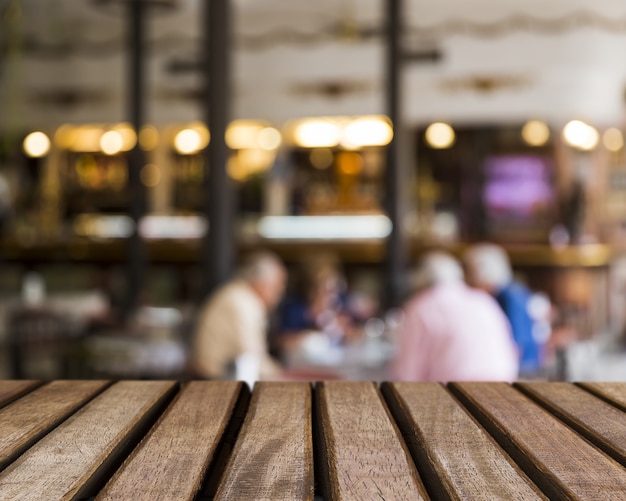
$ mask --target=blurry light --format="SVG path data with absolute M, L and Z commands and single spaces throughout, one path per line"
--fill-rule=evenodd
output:
M 431 147 L 437 149 L 443 149 L 451 147 L 454 143 L 455 139 L 455 132 L 451 126 L 442 122 L 435 122 L 428 126 L 425 133 L 426 140 Z
M 118 153 L 122 150 L 124 143 L 123 137 L 118 131 L 110 130 L 103 134 L 100 139 L 100 147 L 103 153 L 107 155 L 114 155 Z
M 208 228 L 208 223 L 204 217 L 198 216 L 149 215 L 141 218 L 139 225 L 139 232 L 142 237 L 148 239 L 164 239 L 168 238 L 191 239 L 196 239 L 201 238 L 205 235 Z
M 322 239 L 344 240 L 359 239 L 381 239 L 386 237 L 391 233 L 392 225 L 388 217 L 384 215 L 362 215 L 358 216 L 265 216 L 260 219 L 257 228 L 260 235 L 265 238 L 278 239 L 309 239 L 313 240 Z
M 258 144 L 262 149 L 269 150 L 275 150 L 280 146 L 281 142 L 281 136 L 280 132 L 276 129 L 272 127 L 264 127 L 258 134 Z
M 359 153 L 345 151 L 338 154 L 336 160 L 337 168 L 342 174 L 347 175 L 356 175 L 360 173 L 362 169 L 363 165 L 363 159 Z
M 239 150 L 238 154 L 238 160 L 241 164 L 246 172 L 250 174 L 266 170 L 271 164 L 274 159 L 274 154 L 266 150 L 256 148 L 252 149 Z
M 157 165 L 153 164 L 145 164 L 140 173 L 140 177 L 143 184 L 147 187 L 154 187 L 158 185 L 161 179 L 161 171 Z
M 312 149 L 309 155 L 309 159 L 311 163 L 315 168 L 320 170 L 325 169 L 331 166 L 333 162 L 333 152 L 328 148 L 316 148 Z
M 159 135 L 158 131 L 156 127 L 149 125 L 145 125 L 140 131 L 138 140 L 141 148 L 146 151 L 153 150 L 158 144 L 159 139 Z
M 37 131 L 38 132 L 33 132 L 27 135 L 23 142 L 23 148 L 26 154 L 30 157 L 38 158 L 46 155 L 50 149 L 50 141 L 47 135 L 43 132 Z
M 297 146 L 310 148 L 317 147 L 332 147 L 337 145 L 341 137 L 341 132 L 337 124 L 323 119 L 311 119 L 299 123 L 296 127 L 294 133 L 295 142 Z
M 579 120 L 572 120 L 563 128 L 563 137 L 566 143 L 571 146 L 580 150 L 589 151 L 596 147 L 599 139 L 599 135 L 596 129 L 589 125 Z
M 550 130 L 545 122 L 537 120 L 530 120 L 523 126 L 521 134 L 523 139 L 528 145 L 537 147 L 545 145 L 550 137 Z
M 108 216 L 88 214 L 83 214 L 76 217 L 73 224 L 74 231 L 78 236 L 102 238 L 127 238 L 131 236 L 135 226 L 131 217 L 123 215 L 114 215 Z
M 604 132 L 603 137 L 603 143 L 609 151 L 616 152 L 622 149 L 624 145 L 624 141 L 622 132 L 616 128 L 609 128 Z
M 257 138 L 262 126 L 257 122 L 245 120 L 235 120 L 227 128 L 225 135 L 225 140 L 229 148 L 236 150 L 259 147 Z
M 95 152 L 100 151 L 100 140 L 103 134 L 102 128 L 95 126 L 85 125 L 75 129 L 75 136 L 71 146 L 71 151 L 82 152 Z
M 115 131 L 121 135 L 122 139 L 122 145 L 121 150 L 125 151 L 129 151 L 134 148 L 137 142 L 137 136 L 133 127 L 129 124 L 125 122 L 114 125 L 111 130 Z
M 174 146 L 177 152 L 181 154 L 193 154 L 201 149 L 202 140 L 198 132 L 192 129 L 182 129 L 175 137 L 174 142 Z
M 362 117 L 356 119 L 349 123 L 346 127 L 341 141 L 341 145 L 347 148 L 359 148 L 367 146 L 383 146 L 388 144 L 393 137 L 393 130 L 389 122 L 386 118 L 378 117 Z
M 245 164 L 240 161 L 238 153 L 230 156 L 227 162 L 227 173 L 233 180 L 237 181 L 241 181 L 245 180 L 248 175 L 248 172 Z
M 206 148 L 210 141 L 210 134 L 208 129 L 204 123 L 199 121 L 197 121 L 190 124 L 189 128 L 195 131 L 198 135 L 200 139 L 200 144 L 198 150 L 202 150 L 202 149 Z
M 76 129 L 74 126 L 68 124 L 64 124 L 57 129 L 54 135 L 54 141 L 57 147 L 61 149 L 68 149 L 72 148 L 74 142 L 75 142 L 77 134 Z

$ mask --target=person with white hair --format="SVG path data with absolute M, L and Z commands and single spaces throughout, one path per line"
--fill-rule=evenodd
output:
M 201 309 L 194 334 L 191 367 L 194 376 L 212 379 L 242 379 L 251 383 L 258 379 L 270 379 L 279 378 L 282 373 L 281 367 L 269 354 L 267 343 L 267 329 L 269 312 L 279 304 L 285 286 L 287 273 L 285 267 L 277 256 L 268 252 L 258 252 L 249 256 L 235 278 L 225 284 L 212 294 Z
M 468 283 L 489 293 L 494 297 L 507 317 L 511 325 L 514 339 L 518 348 L 520 360 L 520 372 L 526 376 L 531 376 L 537 373 L 541 367 L 541 346 L 534 337 L 533 332 L 535 321 L 531 314 L 529 305 L 533 295 L 530 290 L 514 278 L 512 268 L 506 251 L 498 245 L 487 243 L 470 246 L 464 254 L 463 259 L 466 265 Z
M 493 298 L 485 292 L 468 287 L 464 281 L 463 269 L 458 261 L 451 255 L 439 251 L 426 254 L 421 261 L 415 277 L 416 292 L 405 304 L 405 319 L 401 329 L 397 354 L 392 364 L 392 376 L 395 380 L 410 381 L 514 381 L 519 373 L 517 355 L 508 322 Z

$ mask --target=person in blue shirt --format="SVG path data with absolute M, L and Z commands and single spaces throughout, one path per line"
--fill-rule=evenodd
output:
M 541 345 L 535 338 L 533 331 L 535 326 L 535 320 L 532 316 L 529 307 L 529 303 L 533 295 L 529 289 L 514 278 L 510 262 L 505 250 L 494 244 L 481 244 L 470 247 L 464 254 L 464 260 L 467 270 L 467 279 L 469 284 L 486 291 L 493 295 L 506 315 L 511 325 L 513 336 L 519 351 L 521 376 L 535 374 L 541 369 L 542 361 Z

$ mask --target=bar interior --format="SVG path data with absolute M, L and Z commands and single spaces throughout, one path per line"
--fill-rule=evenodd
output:
M 210 0 L 0 0 L 0 379 L 176 379 L 422 381 L 483 380 L 626 381 L 626 159 L 623 136 L 626 125 L 626 5 L 619 1 L 489 2 L 403 0 Z M 480 323 L 473 329 L 474 299 L 500 319 L 517 357 L 504 372 L 444 372 L 448 356 L 432 337 L 463 323 L 468 333 L 497 330 Z M 476 336 L 458 348 L 466 360 L 476 351 L 483 367 L 497 368 L 507 355 L 494 351 L 501 339 Z M 504 256 L 506 283 L 488 287 L 477 278 L 480 259 L 497 276 L 498 256 Z M 517 327 L 527 329 L 525 342 L 518 338 Z

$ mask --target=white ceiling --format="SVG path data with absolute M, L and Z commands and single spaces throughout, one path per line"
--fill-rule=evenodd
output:
M 573 118 L 586 120 L 600 127 L 624 125 L 624 90 L 626 82 L 626 1 L 620 0 L 476 0 L 405 0 L 406 48 L 411 51 L 437 48 L 443 56 L 437 63 L 408 63 L 403 74 L 405 117 L 410 125 L 440 119 L 455 123 L 520 122 L 532 117 L 544 118 L 556 127 Z M 291 118 L 315 115 L 384 113 L 384 52 L 381 34 L 384 0 L 234 0 L 233 117 L 263 118 L 279 125 Z M 29 43 L 36 42 L 40 50 L 24 50 L 17 56 L 5 57 L 0 66 L 0 126 L 51 127 L 64 122 L 111 122 L 125 119 L 125 96 L 124 21 L 119 8 L 97 7 L 89 0 L 22 0 L 22 17 L 18 31 Z M 152 13 L 148 23 L 150 46 L 148 119 L 158 123 L 193 120 L 203 116 L 197 102 L 183 97 L 200 87 L 196 73 L 170 73 L 165 68 L 173 59 L 192 61 L 198 57 L 201 31 L 199 11 L 202 0 L 179 0 L 177 9 Z M 81 92 L 74 105 L 50 104 L 50 92 Z M 71 52 L 57 57 L 49 50 L 65 43 Z M 9 30 L 6 24 L 0 28 L 0 39 L 7 43 Z M 0 0 L 0 8 L 5 8 L 11 0 Z

